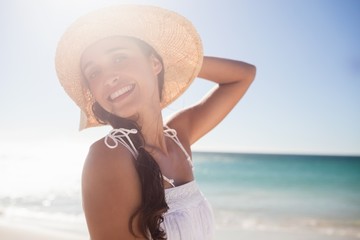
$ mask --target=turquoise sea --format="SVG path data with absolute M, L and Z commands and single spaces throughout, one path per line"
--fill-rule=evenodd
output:
M 232 231 L 265 231 L 294 233 L 303 232 L 318 234 L 325 236 L 341 236 L 347 239 L 360 239 L 360 157 L 293 155 L 225 153 L 193 152 L 196 179 L 202 191 L 213 207 L 216 221 L 216 229 L 221 232 Z M 0 155 L 0 221 L 6 221 L 14 223 L 28 223 L 46 228 L 75 233 L 87 237 L 87 231 L 81 204 L 80 178 L 83 160 L 75 161 L 50 162 L 46 159 L 38 158 L 34 155 Z
M 316 234 L 346 236 L 353 238 L 360 238 L 360 157 L 315 156 L 303 155 L 249 154 L 218 153 L 195 153 L 194 158 L 196 162 L 196 176 L 203 191 L 214 208 L 218 227 L 222 228 L 267 231 L 299 232 L 303 231 L 312 232 Z

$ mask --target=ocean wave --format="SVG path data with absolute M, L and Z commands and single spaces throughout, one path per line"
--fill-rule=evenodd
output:
M 337 220 L 316 218 L 297 218 L 273 216 L 274 217 L 266 216 L 262 216 L 259 214 L 240 214 L 236 212 L 215 209 L 214 213 L 217 227 L 224 229 L 229 228 L 234 229 L 238 229 L 260 231 L 287 232 L 311 232 L 331 236 L 342 236 L 347 237 L 360 238 L 360 220 L 343 220 L 335 219 Z

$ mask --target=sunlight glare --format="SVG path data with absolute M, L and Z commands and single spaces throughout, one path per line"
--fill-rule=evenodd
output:
M 80 188 L 80 180 L 82 168 L 87 149 L 86 145 L 78 143 L 73 143 L 62 141 L 50 141 L 47 143 L 41 142 L 29 144 L 22 143 L 9 145 L 6 149 L 0 152 L 2 159 L 0 162 L 2 173 L 0 177 L 0 196 L 8 196 L 12 198 L 19 196 L 39 194 L 39 195 L 46 194 L 54 190 L 59 191 L 72 191 Z

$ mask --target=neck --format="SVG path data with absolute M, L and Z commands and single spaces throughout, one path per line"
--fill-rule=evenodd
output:
M 138 123 L 141 129 L 145 142 L 145 149 L 150 152 L 156 151 L 160 151 L 167 155 L 167 148 L 164 135 L 163 128 L 163 120 L 160 106 L 151 108 L 146 107 L 144 111 L 139 115 L 139 119 Z

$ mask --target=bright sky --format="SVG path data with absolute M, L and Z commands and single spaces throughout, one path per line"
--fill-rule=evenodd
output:
M 355 0 L 335 1 L 323 0 L 269 1 L 265 0 L 175 1 L 127 1 L 135 3 L 146 3 L 165 7 L 180 13 L 192 21 L 202 38 L 206 55 L 242 60 L 257 65 L 257 77 L 245 96 L 236 107 L 220 125 L 193 146 L 193 150 L 252 152 L 309 153 L 334 154 L 360 154 L 360 2 Z M 82 0 L 40 1 L 13 0 L 0 2 L 0 63 L 1 69 L 0 92 L 1 125 L 0 148 L 32 147 L 44 143 L 50 145 L 80 143 L 89 144 L 102 137 L 109 131 L 107 127 L 85 130 L 78 133 L 79 110 L 61 88 L 56 76 L 54 66 L 54 54 L 58 40 L 66 28 L 79 16 L 91 10 L 104 6 L 126 1 Z M 165 117 L 200 99 L 213 86 L 204 80 L 197 79 L 184 96 L 164 111 Z

